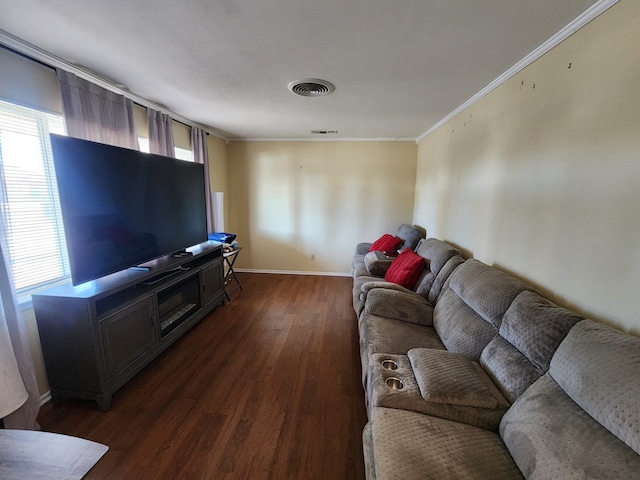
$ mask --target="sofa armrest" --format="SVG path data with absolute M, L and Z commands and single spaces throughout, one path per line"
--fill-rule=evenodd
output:
M 393 288 L 373 288 L 367 292 L 364 309 L 367 313 L 382 317 L 399 320 L 415 324 L 429 326 L 433 326 L 433 307 L 425 298 L 418 294 L 409 290 L 403 291 Z
M 352 267 L 352 277 L 355 279 L 359 277 L 371 277 L 371 275 L 367 270 L 364 264 L 354 264 Z
M 400 291 L 406 293 L 415 294 L 415 292 L 395 283 L 384 281 L 382 278 L 381 281 L 372 281 L 362 284 L 361 288 L 361 292 L 366 296 L 370 290 L 379 288 L 382 289 L 393 290 Z

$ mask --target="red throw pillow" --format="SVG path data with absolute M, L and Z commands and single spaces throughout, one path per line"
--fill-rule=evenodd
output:
M 413 290 L 424 268 L 424 258 L 409 249 L 402 251 L 392 263 L 386 272 L 384 277 L 386 281 L 398 284 L 406 288 Z
M 370 247 L 369 251 L 380 251 L 384 252 L 397 250 L 403 240 L 390 234 L 384 234 L 377 240 Z

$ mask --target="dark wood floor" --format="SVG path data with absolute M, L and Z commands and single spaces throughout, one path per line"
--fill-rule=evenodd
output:
M 274 479 L 364 479 L 361 433 L 366 419 L 360 376 L 356 319 L 351 304 L 351 279 L 347 277 L 324 277 L 239 273 L 245 291 L 234 291 L 231 303 L 218 308 L 114 395 L 112 408 L 107 412 L 100 412 L 92 401 L 68 400 L 54 407 L 50 402 L 42 407 L 38 420 L 43 430 L 82 437 L 109 445 L 110 450 L 89 474 L 88 479 Z

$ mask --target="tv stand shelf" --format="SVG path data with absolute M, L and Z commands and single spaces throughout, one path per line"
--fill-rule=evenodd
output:
M 70 284 L 58 286 L 32 296 L 52 398 L 55 404 L 67 397 L 95 400 L 102 411 L 110 409 L 113 393 L 123 385 L 217 306 L 225 302 L 221 245 L 204 243 L 188 249 L 191 255 L 163 257 L 142 265 L 150 269 L 125 270 L 74 287 Z

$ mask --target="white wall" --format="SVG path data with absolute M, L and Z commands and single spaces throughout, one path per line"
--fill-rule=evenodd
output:
M 640 175 L 640 27 L 640 1 L 623 0 L 500 87 L 420 142 L 413 223 L 425 226 L 431 235 L 453 242 L 478 259 L 497 266 L 531 282 L 556 303 L 574 308 L 589 316 L 640 334 Z

